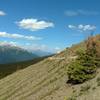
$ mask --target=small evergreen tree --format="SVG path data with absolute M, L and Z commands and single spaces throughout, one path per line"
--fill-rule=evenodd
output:
M 81 51 L 82 52 L 78 52 L 78 58 L 73 62 L 69 65 L 68 72 L 67 71 L 68 75 L 68 82 L 72 83 L 73 84 L 81 83 L 89 79 L 94 77 L 95 75 L 97 66 L 99 66 L 100 62 L 100 60 L 98 61 L 97 59 L 99 58 L 100 59 L 100 57 L 97 58 L 97 45 L 93 38 L 89 38 L 86 45 L 87 45 L 85 52 Z

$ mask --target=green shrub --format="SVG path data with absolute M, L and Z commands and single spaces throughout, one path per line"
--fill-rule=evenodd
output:
M 87 47 L 86 50 L 81 50 L 77 53 L 78 55 L 78 59 L 77 57 L 76 61 L 73 62 L 69 65 L 67 75 L 68 73 L 68 82 L 72 83 L 73 84 L 81 83 L 85 81 L 94 77 L 96 72 L 96 70 L 100 63 L 99 59 L 100 60 L 99 56 L 97 59 L 97 47 L 95 41 L 94 42 L 91 38 L 87 43 Z
M 74 84 L 81 83 L 89 79 L 94 77 L 96 75 L 94 73 L 96 69 L 95 70 L 95 66 L 91 67 L 84 66 L 78 61 L 74 61 L 76 62 L 72 62 L 69 66 L 67 74 L 68 74 L 68 80 L 69 78 L 68 82 Z
M 82 67 L 78 61 L 76 61 L 70 64 L 67 74 L 68 72 L 68 76 L 69 82 L 76 84 L 74 83 L 80 83 L 84 81 L 85 79 L 85 74 L 82 69 L 83 69 L 83 65 Z

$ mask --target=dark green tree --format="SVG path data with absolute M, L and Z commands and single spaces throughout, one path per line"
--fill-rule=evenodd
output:
M 69 65 L 68 72 L 67 71 L 68 75 L 68 82 L 72 83 L 73 84 L 81 83 L 85 81 L 94 77 L 96 73 L 96 70 L 100 63 L 99 58 L 100 60 L 100 57 L 97 57 L 97 44 L 95 40 L 93 39 L 95 38 L 89 38 L 87 42 L 86 43 L 86 50 L 85 50 L 78 52 L 78 58 L 73 62 Z

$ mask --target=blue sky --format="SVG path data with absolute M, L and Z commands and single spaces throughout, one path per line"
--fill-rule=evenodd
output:
M 94 32 L 94 34 L 96 34 L 100 33 L 100 0 L 8 0 L 0 0 L 0 42 L 3 43 L 9 43 L 11 44 L 20 46 L 27 49 L 33 50 L 38 49 L 50 51 L 58 51 L 81 41 L 85 39 L 86 35 L 92 32 Z

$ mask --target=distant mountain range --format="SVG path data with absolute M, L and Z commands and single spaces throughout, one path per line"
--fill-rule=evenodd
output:
M 22 61 L 28 60 L 39 57 L 37 55 L 27 51 L 18 47 L 9 45 L 1 45 L 0 48 L 0 61 L 1 65 L 3 63 L 10 63 Z
M 38 50 L 39 51 L 30 52 L 19 47 L 10 45 L 6 44 L 8 45 L 0 45 L 0 64 L 8 63 L 12 63 L 17 62 L 29 60 L 40 57 L 52 54 L 50 53 L 45 52 Z

